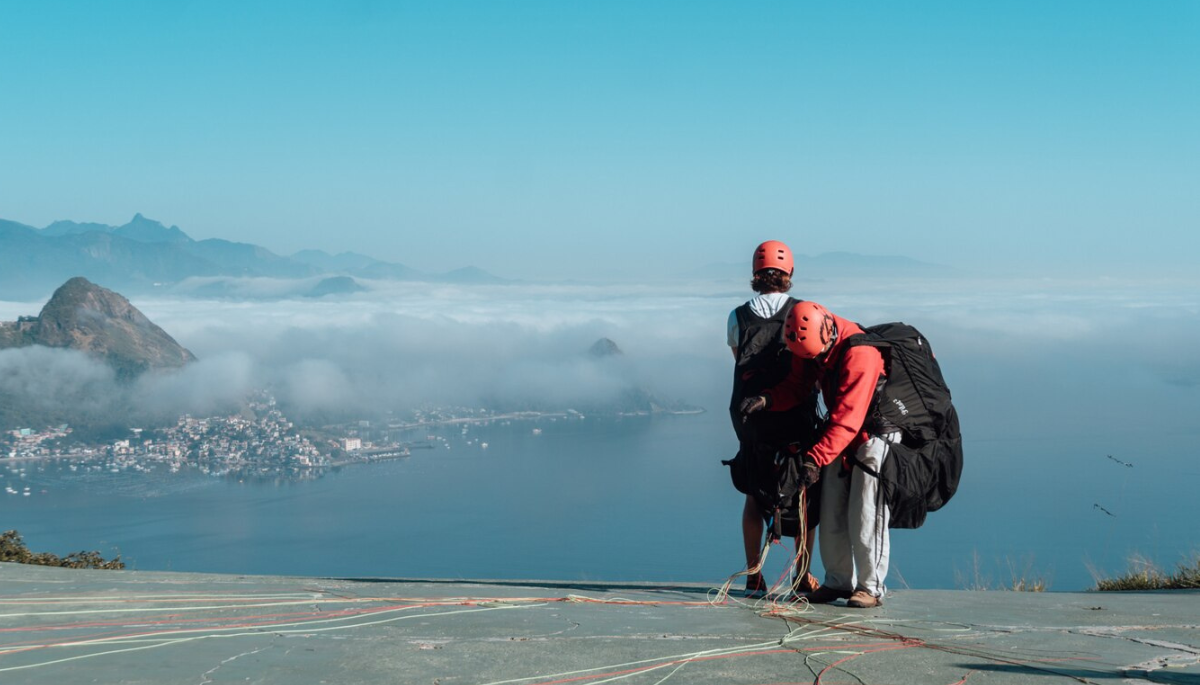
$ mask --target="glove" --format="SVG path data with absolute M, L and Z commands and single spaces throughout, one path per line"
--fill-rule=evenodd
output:
M 745 398 L 739 406 L 739 411 L 742 416 L 743 423 L 747 420 L 749 414 L 765 409 L 769 406 L 769 399 L 767 396 L 759 395 Z
M 820 478 L 821 467 L 811 460 L 806 458 L 801 465 L 801 486 L 806 488 L 818 482 Z

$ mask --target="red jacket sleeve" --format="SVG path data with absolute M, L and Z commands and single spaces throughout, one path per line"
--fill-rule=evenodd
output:
M 808 451 L 807 456 L 819 465 L 824 466 L 831 463 L 850 446 L 861 431 L 865 422 L 879 377 L 884 371 L 883 359 L 876 348 L 864 345 L 851 347 L 845 351 L 835 377 L 836 390 L 827 387 L 822 389 L 829 412 L 829 419 L 817 443 Z

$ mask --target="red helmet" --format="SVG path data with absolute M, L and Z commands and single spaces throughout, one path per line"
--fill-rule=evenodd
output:
M 798 357 L 809 359 L 816 358 L 823 352 L 836 335 L 836 327 L 832 314 L 822 306 L 814 302 L 802 301 L 793 306 L 786 319 L 784 326 L 784 335 L 789 351 Z
M 791 251 L 785 244 L 779 241 L 765 241 L 756 248 L 753 259 L 753 274 L 765 268 L 773 268 L 782 271 L 791 276 L 794 270 L 794 263 Z

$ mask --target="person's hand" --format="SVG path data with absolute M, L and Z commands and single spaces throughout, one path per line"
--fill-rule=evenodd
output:
M 802 461 L 801 483 L 802 487 L 806 488 L 814 484 L 819 481 L 821 468 L 813 461 L 807 458 Z
M 741 415 L 744 423 L 750 414 L 767 408 L 769 401 L 768 397 L 761 395 L 744 398 L 739 407 L 739 412 Z

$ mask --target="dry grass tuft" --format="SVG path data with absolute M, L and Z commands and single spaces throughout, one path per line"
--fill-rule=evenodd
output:
M 977 550 L 972 555 L 972 562 L 969 576 L 956 569 L 956 584 L 962 589 L 977 591 L 988 591 L 992 590 L 1024 592 L 1045 592 L 1050 584 L 1044 574 L 1035 571 L 1032 556 L 1019 565 L 1010 558 L 1005 559 L 1004 564 L 1007 568 L 1008 581 L 994 581 L 987 572 Z
M 1130 561 L 1130 570 L 1122 575 L 1111 578 L 1096 578 L 1096 591 L 1132 591 L 1186 589 L 1200 589 L 1200 554 L 1190 562 L 1182 562 L 1174 573 L 1169 574 L 1162 571 L 1152 562 L 1140 556 L 1133 557 Z

